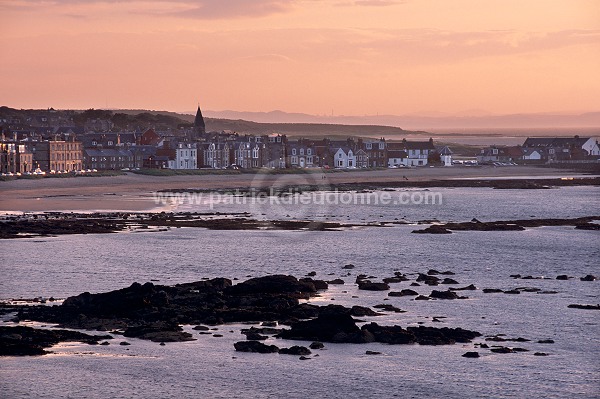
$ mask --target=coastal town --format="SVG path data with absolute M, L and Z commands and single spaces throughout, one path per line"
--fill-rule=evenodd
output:
M 116 126 L 114 120 L 120 115 L 105 111 L 59 111 L 51 109 L 19 113 L 4 106 L 0 110 L 0 171 L 3 176 L 36 176 L 63 174 L 78 174 L 102 171 L 135 171 L 146 169 L 194 170 L 201 169 L 308 169 L 312 168 L 339 169 L 393 168 L 489 164 L 498 166 L 522 164 L 540 165 L 573 164 L 600 164 L 600 151 L 597 137 L 528 137 L 521 146 L 492 146 L 482 149 L 478 155 L 468 160 L 453 159 L 453 151 L 448 146 L 435 143 L 433 139 L 418 141 L 378 139 L 357 137 L 315 139 L 291 137 L 281 133 L 257 134 L 244 134 L 233 131 L 208 131 L 199 105 L 193 123 L 182 123 L 175 128 L 148 126 Z

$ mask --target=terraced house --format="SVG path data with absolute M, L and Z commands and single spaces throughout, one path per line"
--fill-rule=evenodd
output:
M 82 143 L 73 139 L 67 141 L 61 140 L 53 140 L 34 142 L 27 142 L 33 154 L 34 166 L 44 171 L 64 171 L 68 172 L 82 170 L 83 168 L 83 150 Z

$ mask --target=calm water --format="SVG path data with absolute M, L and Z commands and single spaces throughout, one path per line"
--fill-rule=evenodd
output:
M 474 344 L 461 344 L 443 347 L 329 344 L 313 359 L 301 362 L 296 356 L 235 353 L 233 343 L 242 339 L 239 325 L 219 326 L 222 338 L 196 334 L 198 341 L 165 345 L 130 339 L 131 346 L 116 345 L 122 338 L 116 338 L 110 346 L 67 344 L 54 348 L 55 354 L 34 358 L 0 358 L 0 398 L 140 397 L 256 397 L 261 398 L 296 397 L 525 397 L 600 397 L 600 319 L 597 312 L 566 308 L 571 303 L 599 304 L 599 282 L 558 281 L 553 278 L 560 273 L 578 277 L 600 273 L 598 233 L 559 227 L 530 229 L 522 232 L 462 232 L 442 236 L 409 234 L 416 226 L 399 225 L 391 227 L 367 227 L 331 232 L 209 231 L 198 229 L 174 229 L 170 231 L 76 236 L 0 242 L 1 266 L 0 298 L 64 297 L 85 291 L 100 292 L 154 279 L 165 285 L 219 276 L 243 278 L 276 272 L 301 276 L 314 269 L 319 279 L 342 277 L 348 284 L 332 288 L 310 302 L 318 304 L 393 304 L 408 312 L 363 319 L 383 324 L 451 326 L 469 328 L 485 333 L 530 338 L 532 342 L 503 344 L 530 349 L 524 353 L 494 354 L 482 348 L 479 360 L 460 357 Z M 278 207 L 249 209 L 258 217 L 314 217 L 333 220 L 374 222 L 398 219 L 485 220 L 538 217 L 573 217 L 598 214 L 600 189 L 591 187 L 541 190 L 445 189 L 441 206 L 374 205 L 295 208 Z M 471 299 L 450 301 L 414 301 L 408 298 L 387 298 L 387 293 L 358 291 L 352 282 L 359 272 L 386 278 L 398 270 L 411 274 L 432 268 L 454 271 L 461 286 L 473 283 L 479 288 L 513 288 L 526 286 L 558 291 L 558 294 L 483 294 L 481 290 L 463 292 Z M 546 280 L 513 280 L 509 274 L 550 276 Z M 248 205 L 219 205 L 221 211 L 248 210 Z M 203 210 L 204 205 L 180 204 L 174 210 Z M 357 266 L 348 277 L 341 266 L 350 262 Z M 269 339 L 280 347 L 303 343 Z M 408 288 L 410 281 L 392 285 L 394 290 Z M 431 323 L 431 316 L 445 316 L 444 323 Z M 383 352 L 382 356 L 366 356 L 366 349 Z M 537 339 L 554 339 L 556 344 L 537 344 Z M 432 287 L 415 287 L 420 293 L 428 294 Z M 547 357 L 532 356 L 537 350 L 549 353 Z

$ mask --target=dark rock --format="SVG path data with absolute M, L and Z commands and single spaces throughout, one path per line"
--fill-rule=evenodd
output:
M 440 280 L 437 277 L 419 273 L 419 277 L 415 280 L 418 282 L 423 282 L 428 285 L 438 285 Z
M 404 277 L 387 277 L 382 279 L 382 281 L 385 283 L 399 283 L 405 281 L 409 280 L 408 279 Z
M 441 272 L 435 269 L 429 269 L 427 273 L 427 275 L 437 275 L 441 274 Z
M 356 267 L 352 264 L 347 264 L 343 266 L 343 269 L 353 269 Z
M 301 282 L 310 283 L 312 283 L 317 290 L 324 290 L 328 289 L 328 283 L 322 280 L 317 280 L 310 278 L 303 278 L 298 280 Z
M 310 360 L 310 358 L 305 356 L 301 356 L 300 355 L 299 360 Z M 319 355 L 314 355 L 317 356 Z
M 509 353 L 514 353 L 514 352 L 511 348 L 505 347 L 494 347 L 490 349 L 491 352 L 498 353 L 504 353 L 502 354 Z
M 420 286 L 420 284 L 415 282 L 414 282 L 409 285 L 411 286 Z
M 131 345 L 130 343 L 126 341 L 123 341 L 118 344 L 122 346 L 127 346 Z
M 372 307 L 376 308 L 397 313 L 402 313 L 407 312 L 390 304 L 377 304 L 379 305 L 375 305 Z
M 556 280 L 568 280 L 569 278 L 569 276 L 565 275 L 558 275 L 556 278 Z
M 484 293 L 503 293 L 504 291 L 500 289 L 490 288 L 485 288 L 481 291 Z
M 302 294 L 313 293 L 317 290 L 313 283 L 300 281 L 293 276 L 285 275 L 269 275 L 271 276 L 258 277 L 250 279 L 232 286 L 225 289 L 225 293 L 231 295 L 269 294 L 294 293 Z
M 457 295 L 455 292 L 451 291 L 441 291 L 433 290 L 429 296 L 430 298 L 441 299 L 466 299 L 466 297 L 462 297 Z
M 414 230 L 410 233 L 425 234 L 453 234 L 451 233 L 453 232 L 446 228 L 441 225 L 433 225 L 421 230 Z
M 260 342 L 256 341 L 240 341 L 233 344 L 236 351 L 244 352 L 263 353 L 275 353 L 279 352 L 279 348 L 274 345 L 266 345 Z
M 548 354 L 543 352 L 536 352 L 535 351 L 534 356 L 548 356 Z
M 379 355 L 382 353 L 380 352 L 367 350 L 365 353 L 367 355 Z
M 431 298 L 427 296 L 419 295 L 413 300 L 430 300 Z
M 314 341 L 316 342 L 312 342 L 309 346 L 309 348 L 314 350 L 318 349 L 322 349 L 324 348 L 324 344 L 322 342 Z
M 568 305 L 568 308 L 573 308 L 587 310 L 600 310 L 600 304 L 598 305 L 587 305 L 575 304 L 572 304 Z
M 281 348 L 279 351 L 280 354 L 284 354 L 295 355 L 299 356 L 302 355 L 310 355 L 312 352 L 307 348 L 303 346 L 293 346 L 289 348 Z
M 381 326 L 375 323 L 370 323 L 362 327 L 362 330 L 371 333 L 377 342 L 392 344 L 405 344 L 418 343 L 422 345 L 438 345 L 453 344 L 457 342 L 465 343 L 470 341 L 474 338 L 482 335 L 478 332 L 455 328 L 438 328 L 421 326 L 417 327 L 408 327 L 405 329 L 399 326 Z
M 518 290 L 512 289 L 514 290 L 508 290 L 502 292 L 505 294 L 518 294 L 522 293 Z
M 555 341 L 551 339 L 546 339 L 542 340 L 538 340 L 537 342 L 541 344 L 551 344 L 555 343 Z
M 356 325 L 354 320 L 349 314 L 345 314 L 338 312 L 331 312 L 333 313 L 320 315 L 316 319 L 298 322 L 291 325 L 291 329 L 282 331 L 277 337 L 288 339 L 294 339 L 311 341 L 360 343 L 363 342 L 372 342 L 368 338 Z
M 585 277 L 581 277 L 580 280 L 583 281 L 594 281 L 598 278 L 596 276 L 589 274 L 591 275 L 586 275 Z
M 450 278 L 444 278 L 441 283 L 442 284 L 457 284 L 459 283 L 455 280 Z
M 210 328 L 205 326 L 199 325 L 194 327 L 193 326 L 193 330 L 206 331 L 210 330 L 208 329 Z
M 269 337 L 255 332 L 249 332 L 246 334 L 246 338 L 247 340 L 251 340 L 258 341 L 265 340 Z
M 370 316 L 379 316 L 380 314 L 367 307 L 365 307 L 356 305 L 351 308 L 350 314 L 353 316 L 359 317 Z
M 96 336 L 68 330 L 45 330 L 22 326 L 9 327 L 5 326 L 0 326 L 0 356 L 26 356 L 43 355 L 49 353 L 45 349 L 62 342 L 83 342 L 89 344 L 98 344 L 100 340 L 112 339 L 112 336 L 106 335 Z
M 600 230 L 600 224 L 590 223 L 580 223 L 582 224 L 577 224 L 575 227 L 575 229 L 586 230 L 594 230 L 592 231 Z
M 328 284 L 335 285 L 341 285 L 345 284 L 344 280 L 343 280 L 339 278 L 335 279 L 328 281 Z
M 269 327 L 262 327 L 258 328 L 256 327 L 252 327 L 248 329 L 243 329 L 242 328 L 241 333 L 245 335 L 252 334 L 261 334 L 272 335 L 277 334 L 283 330 L 281 329 Z
M 379 283 L 367 281 L 360 281 L 358 284 L 358 289 L 362 290 L 377 291 L 383 291 L 391 289 L 387 283 Z
M 530 350 L 523 348 L 517 347 L 513 347 L 515 348 L 512 348 L 513 352 L 527 352 Z
M 519 288 L 515 288 L 515 290 L 523 292 L 537 292 L 541 291 L 541 289 L 536 287 L 517 287 Z
M 161 321 L 146 323 L 139 326 L 127 327 L 122 336 L 150 340 L 154 342 L 178 342 L 195 340 L 190 333 L 184 332 L 178 324 Z
M 450 287 L 449 290 L 455 291 L 472 290 L 477 290 L 476 286 L 475 286 L 472 284 L 469 285 L 461 288 Z
M 265 321 L 260 324 L 260 325 L 264 327 L 275 327 L 277 326 L 277 322 L 275 321 Z
M 479 358 L 480 356 L 478 352 L 474 351 L 470 351 L 463 354 L 462 357 L 469 358 Z
M 307 272 L 307 276 L 312 277 L 316 276 L 316 271 L 312 271 L 308 273 Z
M 404 289 L 398 292 L 394 291 L 389 292 L 388 295 L 389 296 L 393 297 L 410 296 L 417 296 L 418 294 L 416 291 L 408 289 Z

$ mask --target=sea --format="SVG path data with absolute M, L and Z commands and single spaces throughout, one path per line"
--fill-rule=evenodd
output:
M 600 187 L 565 187 L 542 190 L 497 190 L 489 188 L 393 189 L 368 192 L 379 201 L 354 202 L 338 193 L 316 192 L 317 199 L 307 204 L 292 201 L 255 204 L 237 200 L 185 201 L 157 204 L 157 211 L 200 212 L 216 218 L 247 211 L 246 216 L 268 220 L 310 219 L 343 222 L 354 226 L 330 231 L 288 231 L 272 230 L 224 231 L 189 228 L 153 229 L 98 235 L 90 234 L 0 241 L 0 300 L 25 300 L 54 297 L 59 300 L 84 292 L 103 292 L 149 281 L 167 285 L 223 276 L 237 281 L 272 274 L 290 274 L 301 278 L 314 270 L 318 279 L 342 278 L 347 283 L 332 286 L 307 302 L 315 304 L 363 305 L 391 304 L 407 312 L 360 318 L 383 325 L 457 327 L 479 331 L 484 335 L 470 343 L 439 346 L 367 344 L 327 344 L 304 360 L 292 355 L 235 352 L 233 344 L 245 338 L 239 331 L 249 325 L 231 324 L 216 326 L 215 335 L 201 335 L 190 326 L 182 326 L 194 335 L 195 341 L 165 345 L 116 335 L 109 346 L 64 343 L 51 348 L 52 353 L 41 357 L 0 357 L 0 398 L 483 398 L 600 398 L 600 311 L 568 308 L 569 304 L 600 304 L 600 281 L 580 281 L 587 274 L 600 275 L 600 243 L 598 231 L 577 230 L 572 227 L 537 227 L 523 231 L 457 232 L 447 235 L 412 234 L 433 221 L 484 221 L 541 218 L 572 218 L 600 214 Z M 375 276 L 374 282 L 400 271 L 408 275 L 412 281 L 390 284 L 395 292 L 407 288 L 418 275 L 431 269 L 454 272 L 459 288 L 473 283 L 479 289 L 459 292 L 469 299 L 416 301 L 411 297 L 388 297 L 386 292 L 358 290 L 354 283 L 357 273 Z M 523 292 L 518 295 L 482 293 L 483 288 L 515 289 L 526 287 L 554 293 Z M 483 343 L 528 349 L 522 352 L 501 354 L 474 345 Z M 526 342 L 488 342 L 485 337 L 504 333 L 506 338 L 526 338 Z M 265 342 L 281 347 L 311 343 L 270 338 Z M 439 193 L 440 203 L 426 203 L 422 198 Z M 438 287 L 409 287 L 425 295 Z M 478 351 L 481 357 L 473 359 L 462 357 L 466 351 Z M 22 322 L 25 326 L 54 328 L 40 323 Z M 555 280 L 561 273 L 573 277 L 568 280 Z M 536 279 L 513 279 L 515 273 Z M 410 198 L 412 203 L 401 203 L 394 198 Z M 14 325 L 7 314 L 2 325 Z M 537 343 L 551 338 L 552 344 Z

